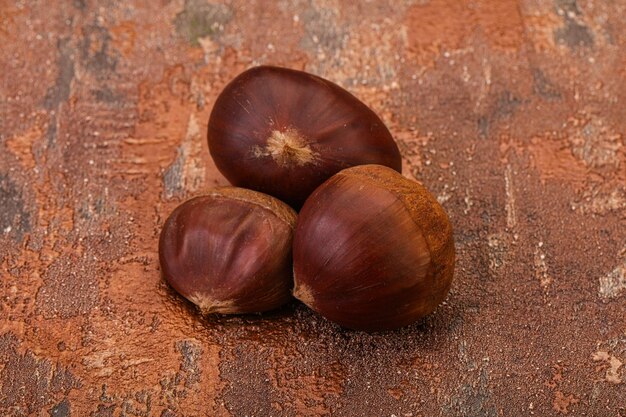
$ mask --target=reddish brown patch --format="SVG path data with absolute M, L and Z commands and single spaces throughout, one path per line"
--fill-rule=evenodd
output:
M 450 0 L 435 0 L 426 2 L 419 2 L 408 11 L 406 24 L 408 30 L 409 50 L 417 54 L 420 63 L 425 63 L 422 59 L 434 58 L 445 50 L 449 52 L 471 45 L 471 38 L 484 36 L 491 47 L 505 51 L 516 51 L 522 46 L 524 31 L 523 22 L 518 1 L 513 0 L 499 1 L 480 1 L 470 5 L 466 3 Z
M 462 2 L 451 0 L 436 0 L 414 5 L 408 12 L 406 19 L 406 23 L 408 34 L 408 49 L 418 57 L 418 62 L 423 64 L 435 58 L 444 49 L 458 49 L 472 32 L 472 26 L 466 24 L 470 15 L 467 6 Z
M 135 45 L 136 37 L 135 23 L 131 21 L 124 21 L 113 27 L 110 30 L 112 38 L 112 44 L 116 49 L 120 51 L 126 55 L 129 55 L 133 50 Z
M 555 396 L 553 402 L 553 406 L 554 410 L 564 414 L 568 414 L 569 412 L 568 408 L 573 405 L 577 404 L 580 400 L 571 394 L 568 395 L 564 394 L 560 391 L 556 391 Z
M 548 136 L 541 137 L 532 137 L 528 149 L 532 156 L 533 164 L 537 169 L 542 181 L 550 180 L 559 181 L 563 181 L 579 189 L 583 186 L 590 176 L 590 172 L 581 161 L 577 160 L 572 153 L 570 146 L 564 140 Z

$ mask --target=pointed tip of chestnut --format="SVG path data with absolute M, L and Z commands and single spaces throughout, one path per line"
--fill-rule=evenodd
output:
M 159 239 L 159 256 L 162 274 L 168 283 L 179 293 L 193 303 L 205 314 L 218 313 L 223 314 L 258 313 L 280 307 L 291 299 L 292 277 L 291 247 L 296 214 L 289 206 L 273 197 L 249 190 L 233 187 L 223 187 L 212 190 L 209 194 L 188 200 L 176 208 L 165 222 Z
M 294 296 L 326 318 L 348 328 L 370 331 L 389 330 L 408 325 L 430 313 L 445 299 L 452 281 L 455 257 L 451 224 L 443 208 L 424 187 L 388 168 L 376 165 L 368 165 L 346 169 L 333 176 L 318 188 L 306 201 L 300 213 L 294 236 L 293 250 L 294 270 Z
M 217 98 L 208 123 L 208 142 L 211 155 L 218 169 L 233 185 L 249 188 L 272 195 L 298 208 L 313 190 L 332 175 L 347 167 L 365 164 L 381 164 L 401 172 L 401 159 L 399 150 L 390 133 L 380 118 L 362 102 L 346 90 L 327 80 L 305 72 L 272 66 L 262 66 L 247 70 L 231 81 Z

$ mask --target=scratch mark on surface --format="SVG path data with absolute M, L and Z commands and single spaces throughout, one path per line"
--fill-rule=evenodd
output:
M 178 149 L 178 154 L 175 160 L 166 171 L 163 178 L 165 185 L 165 195 L 167 199 L 182 195 L 187 192 L 194 192 L 200 189 L 204 185 L 205 170 L 205 166 L 201 157 L 202 148 L 200 136 L 200 128 L 195 114 L 191 113 L 188 121 L 186 135 Z
M 506 237 L 501 234 L 495 234 L 489 236 L 487 242 L 490 249 L 489 254 L 489 268 L 492 273 L 496 273 L 499 268 L 503 266 L 505 262 L 506 248 Z
M 465 208 L 463 209 L 464 213 L 464 214 L 468 214 L 471 209 L 472 205 L 473 207 L 473 202 L 472 202 L 469 190 L 471 186 L 471 182 L 470 181 L 470 186 L 467 187 L 464 198 Z
M 480 85 L 479 92 L 476 102 L 475 107 L 475 111 L 478 111 L 482 104 L 484 100 L 488 95 L 490 90 L 492 81 L 491 79 L 492 73 L 492 69 L 490 64 L 486 58 L 483 58 L 482 63 L 483 77 L 483 81 Z
M 539 241 L 535 249 L 534 254 L 535 274 L 541 285 L 545 290 L 552 281 L 552 277 L 549 274 L 547 265 L 545 261 L 545 254 L 542 249 L 543 245 L 543 241 Z
M 245 105 L 236 98 L 233 99 L 237 102 L 237 103 L 246 113 L 250 115 L 251 113 Z M 250 102 L 248 101 L 247 101 L 248 103 Z
M 513 184 L 512 169 L 510 164 L 507 164 L 505 175 L 505 184 L 506 200 L 507 228 L 511 229 L 515 227 L 517 222 L 516 217 L 515 200 Z

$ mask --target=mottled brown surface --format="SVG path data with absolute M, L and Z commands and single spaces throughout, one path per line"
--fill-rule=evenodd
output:
M 241 1 L 216 4 L 203 0 L 113 2 L 81 0 L 26 2 L 0 0 L 0 296 L 0 414 L 10 416 L 375 416 L 626 416 L 626 5 L 623 1 L 543 0 L 417 0 L 400 2 L 286 1 Z M 224 181 L 209 158 L 203 130 L 215 97 L 228 80 L 247 67 L 265 62 L 309 71 L 340 83 L 380 113 L 402 149 L 407 175 L 416 177 L 437 195 L 454 223 L 458 260 L 454 285 L 446 303 L 421 323 L 386 335 L 341 331 L 296 303 L 281 311 L 261 317 L 203 319 L 164 284 L 158 272 L 157 237 L 165 217 L 182 200 Z

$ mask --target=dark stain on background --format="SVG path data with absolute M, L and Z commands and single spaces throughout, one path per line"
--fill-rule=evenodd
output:
M 51 404 L 59 394 L 67 395 L 73 389 L 80 388 L 81 383 L 70 371 L 58 365 L 54 366 L 49 360 L 37 358 L 32 352 L 19 353 L 20 342 L 14 334 L 9 332 L 0 336 L 0 364 L 4 365 L 0 374 L 0 409 L 1 415 L 8 415 L 19 417 L 35 414 L 39 410 Z M 69 414 L 55 414 L 59 416 L 64 416 Z M 25 389 L 26 386 L 33 389 Z M 69 413 L 69 402 L 67 408 Z M 11 411 L 10 415 L 5 413 Z
M 50 410 L 50 416 L 53 417 L 70 417 L 71 413 L 70 403 L 69 402 L 66 398 L 56 405 Z
M 75 75 L 74 63 L 68 39 L 60 39 L 57 45 L 59 55 L 57 60 L 58 74 L 53 86 L 49 88 L 44 98 L 44 108 L 55 113 L 51 116 L 46 135 L 48 144 L 52 145 L 56 142 L 58 109 L 61 104 L 67 101 L 70 95 L 71 84 Z
M 117 55 L 110 49 L 111 36 L 107 29 L 98 25 L 88 25 L 83 28 L 83 38 L 80 45 L 80 51 L 83 64 L 99 78 L 106 78 L 115 72 L 118 60 Z
M 197 0 L 186 0 L 183 10 L 177 14 L 174 23 L 177 33 L 193 45 L 198 45 L 199 38 L 209 37 L 215 40 L 223 30 L 224 26 L 233 18 L 233 12 L 227 5 L 221 4 L 210 4 L 205 1 Z
M 558 29 L 554 33 L 554 38 L 557 43 L 566 45 L 571 49 L 576 49 L 582 47 L 594 47 L 594 42 L 593 35 L 588 27 L 581 23 L 582 12 L 576 0 L 556 0 L 557 11 L 563 18 L 564 22 L 564 26 Z
M 0 174 L 0 233 L 10 234 L 17 242 L 21 242 L 25 234 L 31 231 L 31 223 L 30 214 L 27 208 L 23 193 L 18 185 L 6 174 Z
M 533 88 L 534 92 L 542 98 L 550 101 L 553 100 L 558 100 L 562 98 L 558 86 L 553 83 L 540 69 L 536 68 L 532 70 L 533 82 Z

